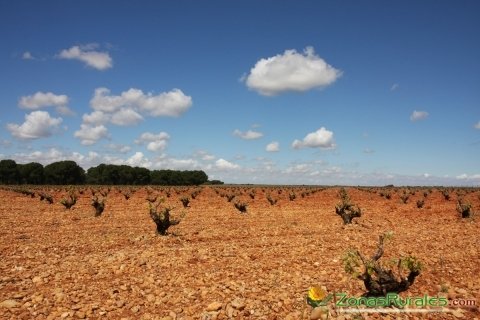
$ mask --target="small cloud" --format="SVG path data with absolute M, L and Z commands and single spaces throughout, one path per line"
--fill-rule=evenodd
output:
M 241 132 L 240 130 L 236 129 L 235 131 L 234 129 L 233 135 L 234 135 L 241 138 L 241 139 L 248 140 L 252 140 L 261 138 L 263 135 L 263 133 L 251 130 L 249 130 L 245 132 Z
M 271 96 L 290 91 L 304 92 L 314 88 L 322 88 L 332 84 L 342 75 L 342 72 L 332 67 L 316 54 L 313 47 L 306 47 L 303 53 L 299 53 L 295 50 L 287 50 L 282 54 L 267 58 L 260 59 L 250 71 L 246 77 L 242 76 L 248 88 L 256 91 L 262 95 Z
M 221 170 L 229 170 L 236 169 L 240 168 L 240 166 L 231 162 L 228 161 L 221 158 L 222 159 L 218 159 L 215 163 L 216 168 L 220 169 Z
M 35 57 L 28 51 L 24 52 L 22 55 L 22 59 L 27 60 L 35 60 Z
M 177 117 L 187 111 L 192 105 L 192 98 L 186 95 L 179 89 L 174 89 L 168 92 L 164 92 L 157 95 L 149 93 L 145 93 L 141 90 L 133 88 L 123 92 L 119 95 L 111 95 L 109 89 L 105 88 L 97 88 L 90 102 L 91 107 L 95 110 L 107 113 L 113 113 L 123 108 L 130 109 L 140 112 L 147 113 L 154 117 L 164 116 Z
M 298 140 L 293 140 L 292 147 L 295 149 L 300 149 L 306 147 L 314 148 L 331 149 L 335 149 L 336 145 L 333 138 L 333 132 L 328 130 L 322 126 L 321 128 L 314 132 L 307 134 L 302 141 Z
M 279 147 L 279 142 L 273 141 L 275 142 L 272 142 L 267 145 L 265 150 L 268 152 L 278 152 L 280 150 Z
M 420 111 L 414 110 L 410 117 L 410 120 L 413 122 L 422 120 L 426 119 L 429 115 L 429 113 L 425 111 Z
M 395 83 L 391 86 L 390 91 L 394 91 L 398 89 L 399 88 L 399 84 L 397 83 Z
M 11 123 L 7 124 L 7 130 L 16 138 L 23 140 L 30 140 L 48 137 L 52 135 L 54 131 L 58 129 L 63 120 L 62 118 L 52 118 L 48 112 L 44 111 L 34 111 L 29 114 L 25 115 L 25 122 L 20 125 Z
M 365 148 L 363 151 L 363 153 L 367 154 L 371 154 L 375 153 L 375 151 L 369 148 Z
M 74 137 L 78 138 L 81 140 L 81 144 L 84 145 L 92 145 L 96 143 L 99 139 L 106 138 L 108 137 L 108 131 L 106 127 L 104 125 L 92 126 L 88 124 L 81 124 L 80 128 L 81 129 L 75 132 L 74 133 Z
M 36 110 L 41 109 L 47 107 L 55 107 L 57 112 L 64 115 L 70 115 L 74 113 L 68 108 L 69 99 L 67 95 L 57 95 L 51 92 L 43 92 L 39 91 L 32 95 L 27 96 L 23 96 L 19 99 L 18 106 L 23 109 Z
M 148 150 L 154 152 L 164 151 L 167 146 L 168 141 L 171 137 L 165 132 L 161 132 L 157 134 L 152 133 L 148 132 L 146 132 L 141 135 L 139 139 L 135 140 L 135 143 L 140 144 L 146 144 Z
M 480 121 L 478 121 L 474 126 L 474 128 L 480 130 Z
M 84 62 L 88 66 L 98 70 L 105 70 L 113 67 L 113 62 L 108 52 L 100 52 L 94 50 L 99 46 L 96 44 L 88 44 L 81 46 L 72 46 L 71 48 L 62 50 L 57 57 L 61 59 L 69 59 L 78 60 Z

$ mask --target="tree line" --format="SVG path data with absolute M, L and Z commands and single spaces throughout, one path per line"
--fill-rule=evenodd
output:
M 43 184 L 60 185 L 94 184 L 103 185 L 196 185 L 212 183 L 223 183 L 217 180 L 209 181 L 206 172 L 199 170 L 187 170 L 183 171 L 175 170 L 151 170 L 140 167 L 133 167 L 125 165 L 101 164 L 95 167 L 91 167 L 86 171 L 74 161 L 69 160 L 54 162 L 45 166 L 39 163 L 33 162 L 25 164 L 18 164 L 13 160 L 8 159 L 0 161 L 0 184 L 28 184 L 39 185 Z

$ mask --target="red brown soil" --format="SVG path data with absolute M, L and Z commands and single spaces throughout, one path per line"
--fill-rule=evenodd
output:
M 398 189 L 389 201 L 377 193 L 355 188 L 347 188 L 352 201 L 362 208 L 363 215 L 352 225 L 344 226 L 340 217 L 335 214 L 338 188 L 327 188 L 301 198 L 300 193 L 307 188 L 269 187 L 204 188 L 185 210 L 179 199 L 190 194 L 195 188 L 169 188 L 172 194 L 165 202 L 174 206 L 173 215 L 187 214 L 180 224 L 171 228 L 171 235 L 163 237 L 155 234 L 155 226 L 148 214 L 147 188 L 139 188 L 127 201 L 115 186 L 108 195 L 102 217 L 94 217 L 90 189 L 85 186 L 77 204 L 67 211 L 58 201 L 67 194 L 66 188 L 39 187 L 53 194 L 55 202 L 51 204 L 8 190 L 0 190 L 0 304 L 0 319 L 59 319 L 63 318 L 120 319 L 308 319 L 312 309 L 304 302 L 308 288 L 315 285 L 325 286 L 328 292 L 344 292 L 359 298 L 365 291 L 364 284 L 345 273 L 341 257 L 350 248 L 357 248 L 369 257 L 374 252 L 379 234 L 392 230 L 395 236 L 386 246 L 384 259 L 412 254 L 423 262 L 423 270 L 412 287 L 401 296 L 444 296 L 450 298 L 476 299 L 477 307 L 458 309 L 455 313 L 403 314 L 362 314 L 364 319 L 432 319 L 479 318 L 480 290 L 480 218 L 462 219 L 456 211 L 456 194 L 447 202 L 437 188 L 426 197 L 424 209 L 417 209 L 415 202 L 422 198 L 424 189 L 417 191 L 405 205 L 400 201 Z M 480 191 L 475 190 L 464 197 L 474 205 L 476 211 L 480 210 Z M 236 198 L 249 203 L 247 214 L 241 214 L 232 206 Z M 217 194 L 215 190 L 225 193 L 243 193 L 230 202 Z M 268 192 L 279 201 L 272 207 L 265 198 Z M 154 194 L 165 195 L 165 189 L 154 188 Z M 293 190 L 297 198 L 290 202 L 288 195 Z M 248 195 L 254 188 L 257 192 L 253 201 Z M 336 318 L 353 319 L 351 315 L 341 314 Z

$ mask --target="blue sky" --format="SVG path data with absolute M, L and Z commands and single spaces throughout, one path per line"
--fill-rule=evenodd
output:
M 13 159 L 20 163 L 35 161 L 45 164 L 64 159 L 74 160 L 86 169 L 101 163 L 130 164 L 156 169 L 202 169 L 212 178 L 237 183 L 381 185 L 386 184 L 429 185 L 480 185 L 480 12 L 479 1 L 88 1 L 21 1 L 0 1 L 0 110 L 0 158 Z

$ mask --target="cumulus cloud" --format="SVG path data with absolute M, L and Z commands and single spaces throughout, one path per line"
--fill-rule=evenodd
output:
M 89 104 L 93 110 L 91 113 L 82 115 L 83 122 L 82 126 L 86 128 L 105 128 L 104 125 L 108 123 L 120 126 L 130 126 L 135 125 L 144 120 L 144 115 L 157 116 L 168 116 L 177 117 L 184 113 L 192 104 L 192 98 L 185 95 L 181 90 L 177 89 L 156 95 L 149 93 L 145 93 L 141 90 L 133 88 L 123 92 L 119 95 L 111 95 L 109 89 L 105 88 L 97 88 Z M 151 151 L 160 151 L 164 149 L 168 139 L 159 141 L 149 141 L 146 148 Z M 83 139 L 90 144 L 97 140 Z M 81 128 L 78 136 L 79 137 L 84 136 L 83 131 Z
M 265 96 L 273 96 L 288 91 L 297 91 L 301 92 L 309 90 L 313 88 L 323 88 L 335 82 L 343 73 L 327 63 L 315 53 L 313 47 L 306 47 L 303 53 L 299 53 L 295 50 L 287 50 L 282 54 L 267 58 L 260 59 L 245 77 L 244 81 L 249 88 Z
M 278 152 L 280 150 L 279 147 L 279 142 L 273 141 L 275 142 L 272 142 L 267 145 L 265 150 L 268 152 Z
M 27 96 L 23 96 L 19 99 L 18 106 L 23 109 L 36 110 L 47 107 L 55 107 L 57 111 L 62 114 L 72 114 L 72 111 L 68 107 L 69 99 L 67 95 L 57 95 L 51 92 L 43 92 L 39 91 L 32 95 Z
M 148 132 L 144 132 L 135 142 L 135 143 L 140 144 L 146 144 L 147 150 L 154 152 L 156 152 L 163 151 L 167 146 L 168 141 L 171 137 L 165 132 L 161 132 L 157 134 L 152 133 Z
M 143 117 L 135 111 L 131 109 L 127 108 L 123 108 L 113 114 L 112 113 L 111 121 L 113 124 L 121 126 L 126 126 L 135 125 L 139 123 L 139 122 L 143 120 Z
M 292 148 L 298 149 L 306 147 L 315 148 L 332 149 L 336 147 L 333 137 L 333 132 L 328 130 L 322 126 L 321 128 L 314 132 L 308 134 L 304 137 L 302 141 L 298 140 L 294 140 L 292 144 Z
M 63 59 L 69 59 L 78 60 L 84 62 L 88 66 L 94 68 L 98 70 L 105 70 L 111 68 L 113 65 L 113 61 L 108 52 L 94 51 L 99 46 L 95 44 L 88 44 L 90 45 L 78 46 L 72 46 L 71 48 L 62 50 L 58 55 L 58 58 Z
M 136 152 L 136 153 L 125 161 L 125 164 L 135 167 L 137 167 L 135 166 L 149 168 L 152 166 L 152 162 L 146 158 L 142 152 Z
M 93 145 L 99 140 L 103 138 L 107 138 L 108 136 L 108 132 L 107 128 L 103 125 L 92 126 L 88 124 L 81 124 L 80 130 L 76 131 L 75 131 L 74 135 L 75 137 L 80 139 L 82 145 Z
M 141 90 L 133 88 L 123 92 L 119 95 L 111 95 L 109 89 L 105 88 L 97 88 L 93 97 L 90 102 L 92 108 L 97 111 L 101 111 L 107 113 L 113 113 L 118 111 L 123 108 L 131 109 L 140 112 L 147 113 L 153 117 L 163 116 L 178 117 L 189 109 L 192 104 L 192 98 L 186 95 L 179 89 L 174 89 L 168 92 L 164 92 L 157 95 L 150 93 L 145 93 Z
M 93 111 L 92 113 L 83 115 L 82 119 L 85 124 L 98 125 L 104 124 L 110 121 L 111 116 L 104 113 L 105 112 L 99 111 Z
M 425 111 L 420 111 L 414 110 L 410 117 L 410 120 L 414 122 L 414 121 L 418 121 L 426 119 L 428 117 L 429 113 Z
M 480 121 L 478 122 L 474 125 L 474 128 L 480 130 Z
M 241 131 L 237 129 L 235 131 L 234 129 L 233 135 L 234 135 L 241 138 L 241 139 L 248 140 L 252 140 L 261 138 L 263 135 L 263 133 L 251 130 L 244 132 Z
M 7 124 L 7 130 L 15 137 L 22 140 L 30 140 L 47 137 L 51 136 L 61 123 L 62 123 L 63 119 L 61 118 L 52 118 L 48 112 L 44 111 L 34 111 L 29 114 L 25 115 L 25 122 L 20 125 L 11 123 Z
M 224 170 L 228 170 L 239 169 L 240 167 L 239 165 L 228 161 L 222 158 L 220 158 L 215 162 L 215 166 L 217 169 Z

